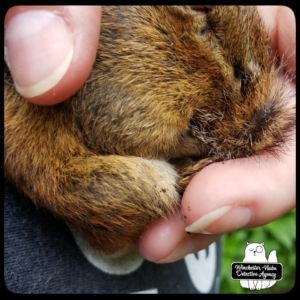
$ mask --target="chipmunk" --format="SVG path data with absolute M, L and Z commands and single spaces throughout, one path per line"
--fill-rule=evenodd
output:
M 4 126 L 4 169 L 6 178 L 40 207 L 44 207 L 79 231 L 91 246 L 108 254 L 130 246 L 150 224 L 167 213 L 176 210 L 180 204 L 181 196 L 192 175 L 211 162 L 257 155 L 268 152 L 276 155 L 293 134 L 295 126 L 295 107 L 286 106 L 286 79 L 278 76 L 277 60 L 272 57 L 269 37 L 255 7 L 222 6 L 104 6 L 97 57 L 89 78 L 80 90 L 65 102 L 52 106 L 39 106 L 25 101 L 16 91 L 8 67 L 4 66 Z

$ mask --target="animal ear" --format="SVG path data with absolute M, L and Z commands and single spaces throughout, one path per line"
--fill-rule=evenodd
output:
M 247 247 L 250 243 L 247 242 Z
M 261 245 L 264 246 L 264 242 L 262 242 Z

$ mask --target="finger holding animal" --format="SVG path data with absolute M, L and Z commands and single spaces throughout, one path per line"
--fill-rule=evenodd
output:
M 9 9 L 5 16 L 5 36 L 4 40 L 5 46 L 5 60 L 9 67 L 18 91 L 28 101 L 42 105 L 52 105 L 67 99 L 77 91 L 86 81 L 93 66 L 95 60 L 99 38 L 101 18 L 101 7 L 97 6 L 15 6 Z

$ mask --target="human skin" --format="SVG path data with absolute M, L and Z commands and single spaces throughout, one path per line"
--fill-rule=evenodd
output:
M 226 232 L 234 231 L 240 228 L 251 228 L 266 224 L 280 217 L 295 207 L 295 142 L 290 140 L 279 157 L 263 156 L 257 158 L 240 159 L 211 164 L 193 177 L 183 196 L 180 211 L 166 219 L 160 219 L 150 226 L 141 236 L 138 243 L 141 254 L 150 261 L 165 263 L 175 261 L 190 253 L 198 251 L 206 247 Z M 19 90 L 26 100 L 41 105 L 50 105 L 58 103 L 66 99 L 76 92 L 86 80 L 94 63 L 100 31 L 101 7 L 78 6 L 18 6 L 10 9 L 5 16 L 5 40 L 6 52 L 5 59 L 10 66 L 12 75 Z M 271 33 L 271 45 L 274 53 L 285 62 L 285 70 L 295 77 L 295 18 L 293 13 L 288 7 L 260 6 L 258 8 L 267 28 Z M 31 19 L 32 12 L 43 22 L 47 18 L 43 31 L 36 31 L 33 23 L 32 35 L 26 18 Z M 55 45 L 58 29 L 61 34 L 60 39 L 66 42 L 66 47 L 58 52 Z M 24 22 L 28 25 L 26 34 L 21 34 Z M 65 60 L 61 53 L 71 58 L 63 65 Z M 56 74 L 56 66 L 65 66 Z M 23 85 L 32 86 L 32 89 L 23 89 Z M 41 81 L 41 77 L 52 79 L 47 81 Z M 291 104 L 295 103 L 295 98 L 291 98 Z M 186 226 L 188 230 L 193 233 L 187 235 Z M 295 89 L 293 81 L 290 89 Z M 38 14 L 42 10 L 47 14 Z M 19 68 L 26 71 L 20 73 Z M 36 74 L 42 74 L 39 78 Z M 53 73 L 57 78 L 53 79 Z
M 99 39 L 102 10 L 100 6 L 16 6 L 9 9 L 5 17 L 5 44 L 8 54 L 4 57 L 10 68 L 11 73 L 14 80 L 19 86 L 36 84 L 43 79 L 51 75 L 56 68 L 58 68 L 62 61 L 62 53 L 67 54 L 72 49 L 73 55 L 65 74 L 56 74 L 58 78 L 63 77 L 51 88 L 44 92 L 42 86 L 39 94 L 33 97 L 29 97 L 21 93 L 25 99 L 31 102 L 42 105 L 52 105 L 67 99 L 77 91 L 87 79 L 92 68 L 95 60 Z M 23 72 L 18 72 L 21 67 Z M 43 12 L 37 15 L 36 12 Z M 32 30 L 32 34 L 28 33 Z

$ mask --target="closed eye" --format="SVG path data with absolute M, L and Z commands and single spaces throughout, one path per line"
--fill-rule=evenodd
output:
M 201 36 L 203 36 L 207 35 L 208 31 L 209 31 L 208 26 L 207 24 L 201 28 L 199 32 L 200 37 Z
M 235 65 L 234 68 L 234 74 L 235 78 L 241 82 L 241 92 L 245 98 L 247 91 L 251 76 L 251 71 L 247 68 L 242 67 L 238 65 Z
M 236 65 L 235 67 L 234 65 L 234 75 L 237 80 L 242 81 L 240 80 L 245 80 L 246 76 L 246 74 L 245 69 L 241 67 Z

